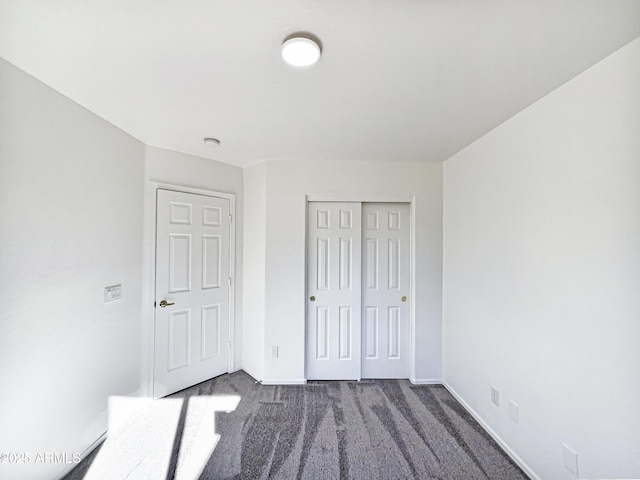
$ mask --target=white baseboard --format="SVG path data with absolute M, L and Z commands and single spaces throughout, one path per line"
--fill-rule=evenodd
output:
M 263 385 L 303 385 L 307 383 L 307 379 L 277 379 L 269 380 L 271 379 L 266 379 L 259 382 Z
M 410 378 L 409 380 L 412 384 L 417 385 L 442 385 L 443 381 L 440 379 L 420 379 Z
M 88 447 L 83 451 L 80 457 L 80 461 L 77 463 L 73 463 L 66 466 L 53 480 L 60 480 L 64 478 L 73 469 L 81 462 L 107 438 L 107 432 L 105 432 L 99 437 Z
M 446 381 L 442 381 L 441 383 L 451 394 L 472 416 L 483 428 L 498 444 L 517 465 L 533 480 L 541 480 L 539 476 L 520 458 L 496 432 L 491 429 L 491 428 L 462 398 Z

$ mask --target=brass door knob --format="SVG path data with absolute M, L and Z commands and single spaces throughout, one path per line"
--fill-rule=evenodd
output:
M 160 300 L 159 306 L 163 308 L 167 307 L 175 304 L 175 302 L 167 302 L 166 300 L 162 300 L 161 302 Z
M 316 297 L 314 296 L 310 296 L 310 301 L 314 302 L 316 299 Z
M 407 298 L 406 296 L 402 296 L 401 299 L 402 302 L 406 302 Z

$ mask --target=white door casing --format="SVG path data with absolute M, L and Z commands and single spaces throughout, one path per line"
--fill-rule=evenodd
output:
M 362 378 L 409 378 L 409 308 L 410 274 L 410 209 L 407 203 L 364 203 L 363 211 L 362 311 L 363 315 L 362 336 Z
M 164 396 L 226 372 L 229 368 L 229 303 L 230 203 L 228 199 L 188 193 L 157 189 L 156 245 L 156 289 L 154 367 L 154 398 Z M 169 304 L 163 308 L 162 300 Z
M 361 371 L 361 212 L 361 203 L 309 202 L 308 210 L 307 318 L 306 373 L 307 379 L 359 380 Z

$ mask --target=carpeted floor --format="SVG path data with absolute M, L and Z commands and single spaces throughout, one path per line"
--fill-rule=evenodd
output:
M 524 480 L 528 477 L 517 467 L 443 386 L 414 386 L 405 380 L 371 380 L 358 382 L 342 381 L 312 382 L 304 386 L 263 386 L 241 371 L 218 377 L 172 395 L 167 399 L 182 399 L 175 411 L 177 426 L 172 427 L 170 458 L 161 469 L 162 479 L 195 478 L 201 472 L 200 479 L 357 479 Z M 198 435 L 185 419 L 189 410 L 198 418 L 197 399 L 214 396 L 239 398 L 236 409 L 228 413 L 209 410 L 215 417 L 215 431 L 220 437 L 211 455 L 208 451 L 196 471 L 178 468 L 194 449 Z M 138 459 L 127 461 L 136 467 L 112 469 L 109 479 L 158 478 L 158 473 L 150 471 L 160 463 Z M 77 480 L 84 478 L 96 457 L 92 454 L 64 479 Z M 109 462 L 127 463 L 121 452 L 102 466 L 102 475 L 96 470 L 85 478 L 101 478 L 109 468 Z M 147 427 L 141 435 L 153 436 Z M 207 416 L 205 407 L 199 415 L 202 419 Z

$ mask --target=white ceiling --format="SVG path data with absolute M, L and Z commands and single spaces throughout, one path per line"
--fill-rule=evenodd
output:
M 333 159 L 442 161 L 543 96 L 640 35 L 640 1 L 634 0 L 79 0 L 0 0 L 0 55 L 62 93 L 146 143 L 242 166 L 264 159 Z M 279 48 L 286 35 L 301 30 L 312 32 L 323 41 L 323 57 L 314 68 L 296 71 L 282 62 Z M 202 143 L 205 136 L 219 137 L 222 145 L 215 150 Z

